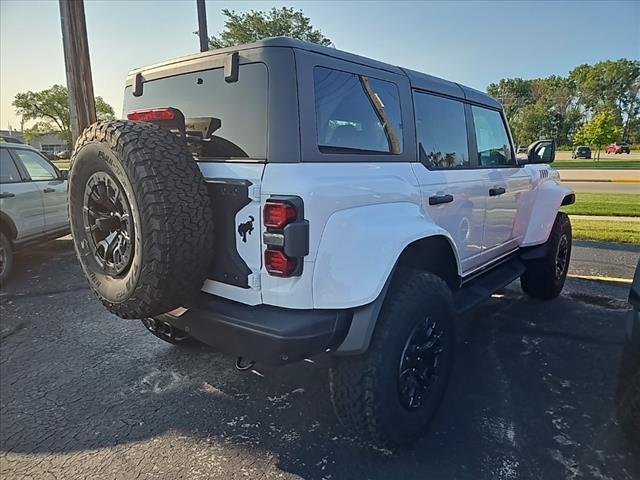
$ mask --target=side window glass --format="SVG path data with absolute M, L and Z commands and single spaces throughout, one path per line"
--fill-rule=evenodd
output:
M 323 153 L 379 153 L 398 154 L 402 152 L 402 133 L 401 114 L 398 87 L 393 83 L 375 79 L 362 75 L 358 75 L 316 66 L 314 70 L 314 83 L 318 146 Z
M 15 149 L 14 153 L 19 157 L 32 180 L 36 181 L 39 180 L 51 180 L 57 178 L 57 173 L 54 167 L 38 154 L 28 150 Z
M 14 162 L 9 153 L 8 149 L 2 148 L 0 151 L 0 183 L 10 183 L 19 182 L 22 180 L 18 170 Z
M 430 169 L 447 169 L 468 167 L 470 165 L 468 148 L 466 123 L 463 103 L 458 101 L 423 93 L 415 92 L 414 97 L 416 116 L 416 127 L 419 151 L 420 161 Z
M 472 109 L 475 128 L 479 165 L 484 167 L 514 165 L 510 144 L 505 126 L 500 113 L 496 111 L 487 109 L 480 107 L 473 106 Z

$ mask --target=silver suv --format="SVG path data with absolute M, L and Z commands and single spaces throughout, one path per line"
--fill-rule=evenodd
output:
M 0 146 L 0 285 L 6 281 L 12 269 L 14 251 L 29 244 L 62 236 L 69 233 L 67 193 L 67 172 L 59 170 L 38 151 L 27 145 L 2 142 Z

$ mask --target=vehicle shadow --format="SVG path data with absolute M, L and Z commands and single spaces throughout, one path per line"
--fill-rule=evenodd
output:
M 307 478 L 425 478 L 560 478 L 571 463 L 585 462 L 615 478 L 625 478 L 622 473 L 637 467 L 637 460 L 628 455 L 610 413 L 623 326 L 623 313 L 562 298 L 550 304 L 528 300 L 510 289 L 461 320 L 459 327 L 459 354 L 446 398 L 427 435 L 411 448 L 391 452 L 364 445 L 348 435 L 333 417 L 327 381 L 328 357 L 276 369 L 257 366 L 258 373 L 235 371 L 232 359 L 202 346 L 184 349 L 164 344 L 147 333 L 139 322 L 125 322 L 107 314 L 89 292 L 75 291 L 49 297 L 35 297 L 13 310 L 7 306 L 2 316 L 15 315 L 23 327 L 3 339 L 0 351 L 0 386 L 2 412 L 0 452 L 43 453 L 83 452 L 141 442 L 189 443 L 189 449 L 200 448 L 225 461 L 221 446 L 235 450 L 240 459 L 274 458 L 278 469 Z M 581 335 L 573 335 L 578 324 L 582 324 Z M 504 476 L 513 470 L 518 477 Z M 584 339 L 601 338 L 595 343 Z

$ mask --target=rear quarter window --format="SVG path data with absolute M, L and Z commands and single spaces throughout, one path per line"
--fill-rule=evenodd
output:
M 238 80 L 235 82 L 226 82 L 224 78 L 224 68 L 220 68 L 183 74 L 144 82 L 142 95 L 138 97 L 133 96 L 131 86 L 125 89 L 124 116 L 134 110 L 169 107 L 177 108 L 183 113 L 187 124 L 194 126 L 191 131 L 187 128 L 188 142 L 193 153 L 199 160 L 214 159 L 247 159 L 264 160 L 267 156 L 267 113 L 268 73 L 266 65 L 261 63 L 239 65 Z M 211 132 L 197 126 L 210 125 L 209 118 L 220 125 Z
M 319 150 L 324 153 L 367 153 L 400 154 L 402 150 L 402 123 L 398 88 L 394 83 L 369 77 L 322 67 L 314 67 L 314 86 L 317 139 Z

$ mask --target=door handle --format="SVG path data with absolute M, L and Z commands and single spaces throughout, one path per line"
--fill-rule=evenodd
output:
M 429 199 L 429 205 L 436 205 L 449 203 L 453 202 L 454 198 L 453 195 L 449 194 L 443 194 L 445 195 L 440 195 L 430 196 Z
M 503 187 L 494 187 L 489 190 L 489 195 L 492 196 L 498 196 L 503 194 L 506 193 L 506 189 Z
M 42 191 L 45 193 L 52 193 L 56 191 L 55 188 L 46 188 Z
M 1 193 L 0 194 L 0 198 L 10 198 L 15 197 L 15 194 L 10 192 L 3 192 Z

